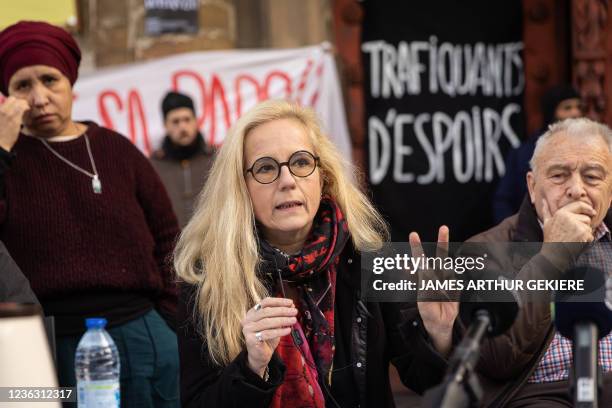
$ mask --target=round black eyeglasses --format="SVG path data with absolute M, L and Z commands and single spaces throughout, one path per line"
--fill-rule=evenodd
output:
M 313 173 L 319 163 L 319 158 L 307 151 L 296 151 L 290 156 L 288 161 L 280 163 L 273 158 L 269 157 L 264 157 L 257 159 L 251 167 L 244 172 L 251 173 L 256 181 L 262 184 L 269 184 L 277 180 L 280 175 L 282 166 L 287 166 L 292 175 L 303 178 L 307 177 Z

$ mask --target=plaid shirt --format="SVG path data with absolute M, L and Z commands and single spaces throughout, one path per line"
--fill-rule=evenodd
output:
M 528 380 L 529 383 L 544 383 L 567 380 L 573 359 L 572 342 L 557 332 L 555 332 L 553 339 L 535 371 Z M 610 230 L 603 223 L 595 230 L 595 237 L 599 244 L 594 246 L 592 250 L 588 251 L 581 257 L 580 261 L 607 272 L 609 277 L 612 278 L 612 248 L 610 248 L 612 243 Z M 612 332 L 599 341 L 599 347 L 598 364 L 604 372 L 612 371 Z

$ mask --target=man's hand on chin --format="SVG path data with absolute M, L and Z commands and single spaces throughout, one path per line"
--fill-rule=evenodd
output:
M 564 271 L 572 265 L 584 248 L 586 244 L 594 240 L 593 229 L 591 225 L 592 218 L 596 213 L 594 209 L 588 204 L 580 201 L 574 201 L 560 208 L 552 215 L 547 202 L 543 199 L 542 206 L 542 211 L 544 242 L 541 250 L 541 254 L 560 271 Z
M 574 201 L 560 208 L 552 215 L 547 202 L 543 199 L 542 208 L 542 218 L 543 224 L 544 242 L 590 242 L 594 241 L 593 228 L 591 224 L 592 218 L 596 215 L 596 211 L 587 203 L 580 201 Z

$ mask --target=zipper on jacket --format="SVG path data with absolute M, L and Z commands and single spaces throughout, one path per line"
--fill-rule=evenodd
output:
M 181 165 L 183 172 L 184 189 L 184 193 L 183 193 L 185 197 L 190 197 L 192 194 L 192 175 L 191 168 L 189 160 L 182 160 Z

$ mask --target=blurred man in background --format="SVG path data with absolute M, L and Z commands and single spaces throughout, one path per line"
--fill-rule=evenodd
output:
M 533 154 L 538 138 L 547 131 L 548 126 L 556 122 L 569 118 L 577 118 L 583 115 L 581 98 L 578 92 L 570 85 L 560 85 L 551 88 L 543 95 L 541 105 L 543 120 L 543 125 L 536 133 L 532 135 L 517 148 L 509 152 L 506 158 L 506 174 L 501 178 L 493 199 L 493 213 L 495 222 L 498 223 L 517 212 L 527 192 L 526 177 L 529 167 L 529 161 Z
M 189 96 L 175 92 L 169 92 L 162 101 L 162 110 L 166 135 L 160 149 L 154 152 L 151 158 L 152 163 L 162 180 L 170 197 L 181 228 L 185 226 L 191 217 L 194 201 L 204 185 L 212 162 L 213 151 L 205 142 L 199 130 L 193 101 Z

